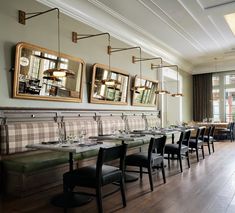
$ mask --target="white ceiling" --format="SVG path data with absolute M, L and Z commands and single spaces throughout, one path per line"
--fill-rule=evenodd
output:
M 139 45 L 147 52 L 153 55 L 163 57 L 164 60 L 172 64 L 177 64 L 186 71 L 193 73 L 211 72 L 214 71 L 215 58 L 217 58 L 217 71 L 221 70 L 235 70 L 235 38 L 224 19 L 224 15 L 235 12 L 235 1 L 227 0 L 68 0 L 64 1 L 60 0 L 37 0 L 51 7 L 56 7 L 60 8 L 62 12 L 99 30 L 104 32 L 108 32 L 113 36 L 131 45 Z

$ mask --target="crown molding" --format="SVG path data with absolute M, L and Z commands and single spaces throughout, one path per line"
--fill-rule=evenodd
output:
M 211 61 L 206 63 L 200 64 L 193 69 L 192 72 L 193 75 L 197 74 L 212 73 L 222 72 L 233 71 L 235 70 L 235 63 L 234 65 L 235 56 L 234 56 L 230 58 L 218 58 L 217 61 Z
M 39 2 L 49 7 L 55 7 L 60 8 L 61 12 L 77 20 L 102 32 L 109 32 L 111 35 L 113 37 L 132 46 L 140 45 L 144 52 L 157 57 L 162 57 L 164 61 L 170 64 L 177 64 L 183 70 L 189 73 L 193 73 L 192 72 L 193 65 L 187 61 L 178 53 L 170 47 L 155 38 L 136 25 L 113 11 L 96 0 L 80 1 L 70 0 L 66 1 L 54 0 L 36 0 Z M 79 3 L 79 7 L 77 6 Z

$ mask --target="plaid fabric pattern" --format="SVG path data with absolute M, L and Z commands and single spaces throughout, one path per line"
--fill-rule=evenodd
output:
M 112 134 L 114 130 L 125 130 L 125 121 L 123 119 L 119 118 L 110 117 L 108 118 L 102 119 L 100 122 L 99 129 L 99 133 L 102 135 L 108 134 Z
M 86 137 L 97 136 L 98 136 L 98 126 L 96 121 L 87 119 L 89 120 L 81 120 L 67 121 L 64 123 L 65 129 L 66 138 L 68 135 L 72 135 L 76 136 L 78 134 L 78 130 L 84 129 L 85 131 L 86 129 Z
M 1 125 L 0 128 L 0 153 L 3 154 L 7 154 L 7 142 L 8 144 L 7 140 L 7 136 L 6 125 Z
M 131 116 L 127 118 L 128 127 L 130 131 L 137 130 L 145 130 L 146 128 L 146 123 L 144 119 L 140 116 Z
M 155 127 L 160 127 L 160 119 L 157 117 L 150 116 L 146 116 L 147 126 L 148 127 L 152 127 L 150 128 Z
M 1 153 L 4 154 L 8 154 L 26 151 L 28 151 L 28 149 L 24 147 L 29 144 L 34 144 L 43 142 L 54 141 L 58 140 L 58 124 L 53 122 L 41 122 L 35 123 L 31 122 L 33 123 L 19 123 L 13 124 L 3 125 L 1 129 Z

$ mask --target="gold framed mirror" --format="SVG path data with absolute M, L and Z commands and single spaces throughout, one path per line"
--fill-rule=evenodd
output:
M 121 70 L 114 68 L 109 68 L 109 66 L 100 64 L 94 64 L 93 67 L 92 85 L 91 89 L 91 93 L 90 102 L 93 103 L 111 104 L 126 105 L 127 103 L 128 94 L 129 86 L 129 74 L 128 74 Z
M 82 86 L 85 64 L 83 60 L 79 58 L 74 57 L 34 45 L 22 42 L 19 42 L 16 47 L 15 70 L 14 74 L 13 95 L 14 98 L 32 99 L 53 101 L 82 102 Z
M 133 91 L 132 105 L 137 106 L 156 106 L 157 101 L 157 97 L 156 93 L 158 86 L 158 81 L 155 81 L 144 78 L 141 77 L 141 78 L 136 75 L 135 77 Z

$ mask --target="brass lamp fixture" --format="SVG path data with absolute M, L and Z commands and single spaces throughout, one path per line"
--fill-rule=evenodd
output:
M 170 95 L 173 97 L 183 97 L 183 94 L 179 92 L 179 73 L 178 66 L 176 65 L 165 65 L 161 66 L 161 68 L 168 67 L 175 67 L 177 72 L 177 92 Z M 151 69 L 156 68 L 154 65 L 151 65 Z M 160 68 L 159 66 L 158 68 Z
M 124 48 L 113 48 L 109 45 L 107 49 L 108 54 L 111 55 L 111 53 L 113 53 L 123 51 L 135 49 L 139 49 L 139 56 L 141 59 L 141 56 L 142 52 L 141 47 L 137 46 L 136 47 Z M 140 68 L 139 66 L 140 72 L 140 85 L 134 88 L 134 89 L 138 91 L 142 91 L 146 89 L 149 89 L 144 85 L 142 85 L 142 65 L 140 60 Z
M 146 58 L 144 58 L 132 56 L 132 63 L 140 62 L 144 61 L 155 60 L 160 60 L 160 64 L 162 64 L 162 58 L 160 57 Z M 149 88 L 145 88 L 142 90 L 147 89 Z
M 57 77 L 61 77 L 74 76 L 75 74 L 76 73 L 72 71 L 67 69 L 59 68 L 58 65 L 60 61 L 61 52 L 60 49 L 60 10 L 57 8 L 53 8 L 42 12 L 37 12 L 27 13 L 21 10 L 19 10 L 19 16 L 18 21 L 19 23 L 24 25 L 26 24 L 26 20 L 48 13 L 55 10 L 57 11 L 57 19 L 58 39 L 57 37 L 58 46 L 57 63 L 57 67 L 55 68 L 45 70 L 43 73 L 52 76 Z
M 132 57 L 132 63 L 140 62 L 143 61 L 156 60 L 160 60 L 160 64 L 162 64 L 162 58 L 160 57 L 146 58 L 140 58 L 133 56 Z
M 105 32 L 106 33 L 92 34 L 78 34 L 78 33 L 73 31 L 72 34 L 72 41 L 73 43 L 77 43 L 78 40 L 80 40 L 94 37 L 101 36 L 105 35 L 108 36 L 108 46 L 110 46 L 110 39 L 111 41 L 110 37 L 111 37 L 109 33 Z M 114 79 L 105 79 L 100 82 L 108 86 L 112 86 L 116 85 L 116 80 Z M 108 62 L 109 72 L 111 69 L 110 70 L 111 66 L 110 68 L 111 65 L 111 61 L 110 63 L 111 59 L 110 54 L 108 54 Z

